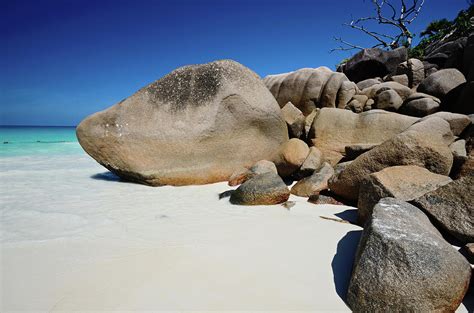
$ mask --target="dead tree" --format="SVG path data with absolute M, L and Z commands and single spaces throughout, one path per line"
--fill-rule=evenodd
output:
M 411 47 L 413 36 L 408 27 L 418 16 L 424 4 L 425 0 L 411 0 L 410 5 L 404 0 L 399 1 L 399 7 L 398 11 L 392 1 L 388 0 L 371 0 L 375 10 L 375 15 L 360 18 L 356 19 L 352 19 L 350 23 L 344 23 L 344 25 L 362 32 L 376 40 L 376 44 L 372 47 L 380 47 L 386 49 L 394 49 L 401 46 Z M 331 52 L 338 50 L 345 51 L 356 49 L 364 49 L 363 47 L 351 43 L 339 37 L 333 39 L 340 43 L 340 46 L 331 50 Z M 390 33 L 383 33 L 372 31 L 367 28 L 367 24 L 371 22 L 389 27 L 393 31 Z

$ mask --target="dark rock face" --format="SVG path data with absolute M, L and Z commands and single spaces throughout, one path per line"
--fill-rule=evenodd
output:
M 271 173 L 265 173 L 256 176 L 246 181 L 237 189 L 231 194 L 230 201 L 232 204 L 245 205 L 269 205 L 283 203 L 287 201 L 290 195 L 290 191 L 289 190 L 283 181 L 277 174 Z
M 372 48 L 370 49 L 364 49 L 352 57 L 345 65 L 343 70 L 346 75 L 351 81 L 358 82 L 366 79 L 378 77 L 383 77 L 388 74 L 395 72 L 399 64 L 407 60 L 408 55 L 406 48 L 399 48 L 391 51 L 387 51 L 376 48 Z
M 384 198 L 375 207 L 372 216 L 366 225 L 359 244 L 348 292 L 347 300 L 350 307 L 354 312 L 454 312 L 461 302 L 468 288 L 472 269 L 466 259 L 444 240 L 425 214 L 415 207 L 405 202 L 391 198 Z
M 157 81 L 143 88 L 133 95 L 108 109 L 90 116 L 81 122 L 77 129 L 77 136 L 81 145 L 88 154 L 105 167 L 125 179 L 156 186 L 161 185 L 176 185 L 203 184 L 227 180 L 236 169 L 250 166 L 261 159 L 271 159 L 281 145 L 288 140 L 287 127 L 280 114 L 280 109 L 274 98 L 255 73 L 238 63 L 230 60 L 224 60 L 202 65 L 185 66 L 176 70 Z
M 373 207 L 378 203 L 380 199 L 387 197 L 391 197 L 405 201 L 412 200 L 452 181 L 448 176 L 441 175 L 433 173 L 424 168 L 416 166 L 409 165 L 405 166 L 397 166 L 386 168 L 378 172 L 370 174 L 367 179 L 362 182 L 359 193 L 358 204 L 358 222 L 362 225 L 366 222 L 372 213 Z
M 427 214 L 434 219 L 441 228 L 459 240 L 464 243 L 474 242 L 474 176 L 468 175 L 452 182 L 424 195 L 411 202 L 423 210 Z

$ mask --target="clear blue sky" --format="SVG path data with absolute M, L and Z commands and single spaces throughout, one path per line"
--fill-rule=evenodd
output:
M 370 0 L 323 0 L 317 1 L 289 0 L 285 1 L 243 0 L 198 1 L 80 0 L 0 0 L 1 61 L 0 66 L 0 125 L 77 125 L 85 116 L 114 104 L 144 86 L 182 65 L 201 63 L 228 58 L 233 59 L 249 67 L 262 76 L 307 67 L 328 66 L 332 68 L 348 53 L 328 53 L 336 44 L 331 37 L 340 36 L 367 47 L 373 44 L 369 38 L 340 25 L 354 17 L 364 16 L 372 9 Z M 433 19 L 445 18 L 453 19 L 458 11 L 467 7 L 466 0 L 427 0 L 424 9 L 411 28 L 417 34 Z

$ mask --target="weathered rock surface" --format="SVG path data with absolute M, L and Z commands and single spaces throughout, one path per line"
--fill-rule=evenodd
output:
M 414 91 L 407 87 L 396 82 L 392 81 L 387 81 L 389 82 L 385 82 L 375 85 L 374 85 L 368 88 L 361 90 L 360 93 L 365 95 L 370 99 L 375 99 L 377 95 L 378 94 L 383 91 L 388 90 L 393 90 L 404 100 L 408 99 L 414 92 Z
M 237 170 L 229 179 L 228 184 L 230 186 L 234 186 L 239 185 L 248 180 L 258 175 L 266 173 L 272 173 L 277 174 L 277 169 L 274 163 L 270 161 L 264 160 L 260 160 L 248 169 L 245 168 Z
M 289 101 L 281 110 L 282 116 L 286 123 L 288 127 L 289 135 L 292 138 L 300 138 L 304 135 L 305 117 L 301 111 L 297 108 Z
M 381 110 L 373 110 L 358 114 L 345 110 L 329 108 L 323 108 L 317 114 L 310 129 L 308 139 L 321 151 L 328 162 L 332 165 L 337 164 L 342 158 L 345 152 L 345 147 L 350 145 L 359 144 L 379 144 L 405 130 L 419 119 Z
M 377 172 L 370 174 L 366 180 L 363 180 L 359 191 L 358 206 L 358 222 L 362 225 L 366 222 L 372 213 L 373 207 L 377 204 L 380 199 L 387 197 L 392 197 L 400 200 L 409 201 L 419 197 L 444 185 L 452 181 L 448 176 L 441 175 L 433 173 L 424 168 L 418 166 L 409 165 L 405 166 L 399 166 L 389 167 Z
M 291 102 L 306 116 L 310 114 L 314 109 L 324 107 L 337 107 L 344 108 L 358 89 L 355 84 L 349 81 L 344 74 L 332 71 L 326 67 L 320 67 L 315 69 L 311 68 L 305 68 L 292 72 L 266 76 L 263 80 L 265 84 L 274 96 L 282 108 L 286 103 Z
M 369 98 L 365 95 L 354 95 L 346 107 L 356 113 L 360 113 L 364 111 L 363 110 L 368 99 Z
M 332 167 L 329 163 L 325 162 L 322 167 L 314 172 L 311 176 L 304 178 L 296 183 L 291 189 L 291 193 L 303 197 L 310 197 L 311 195 L 318 194 L 319 192 L 328 188 L 327 182 L 334 173 L 334 169 Z
M 444 240 L 425 214 L 415 207 L 405 202 L 391 198 L 384 198 L 375 206 L 372 216 L 366 225 L 359 243 L 348 291 L 347 300 L 350 307 L 354 312 L 454 312 L 460 304 L 468 288 L 472 269 L 466 259 Z
M 141 89 L 137 93 L 106 110 L 95 114 L 83 120 L 77 128 L 77 136 L 82 147 L 98 162 L 122 178 L 151 185 L 181 185 L 210 183 L 220 181 L 226 181 L 235 170 L 243 166 L 249 166 L 259 160 L 271 158 L 281 144 L 287 142 L 288 136 L 285 122 L 281 118 L 279 106 L 272 95 L 254 72 L 236 62 L 229 60 L 224 60 L 201 65 L 185 66 L 174 71 L 155 82 Z
M 453 135 L 458 136 L 471 124 L 471 120 L 469 116 L 461 114 L 454 113 L 448 112 L 437 112 L 420 120 L 420 122 L 426 120 L 426 119 L 435 117 L 443 119 L 449 123 Z
M 406 74 L 408 78 L 409 83 L 408 86 L 410 87 L 414 87 L 420 84 L 420 83 L 425 77 L 424 65 L 422 61 L 419 60 L 414 58 L 409 58 L 406 62 L 402 62 L 397 68 L 397 74 Z
M 304 141 L 294 138 L 292 138 L 287 142 L 282 145 L 276 156 L 273 160 L 277 168 L 279 175 L 283 177 L 287 177 L 295 173 L 301 166 L 309 155 L 310 150 L 308 146 Z
M 452 90 L 467 81 L 464 76 L 459 70 L 452 68 L 440 70 L 424 79 L 416 89 L 420 92 L 429 94 L 441 99 L 446 95 Z
M 386 141 L 380 145 L 361 155 L 353 161 L 340 172 L 335 174 L 328 182 L 329 188 L 335 193 L 340 196 L 350 200 L 358 200 L 360 186 L 363 180 L 368 178 L 369 174 L 380 171 L 385 168 L 400 165 L 414 165 L 426 168 L 432 172 L 443 175 L 448 175 L 452 166 L 453 160 L 453 156 L 444 138 L 438 132 L 425 132 L 420 130 L 424 128 L 417 125 L 416 130 L 411 127 L 406 131 Z
M 315 147 L 310 147 L 308 155 L 299 169 L 297 173 L 297 178 L 301 178 L 309 176 L 313 174 L 313 172 L 320 168 L 324 161 L 324 158 L 321 151 Z
M 468 175 L 454 181 L 422 196 L 411 202 L 423 210 L 427 214 L 444 230 L 459 240 L 464 243 L 474 242 L 474 176 Z
M 403 100 L 395 90 L 389 89 L 387 90 L 381 91 L 381 92 L 377 94 L 375 100 L 376 108 L 381 109 L 383 109 L 389 111 L 396 111 L 399 109 L 403 102 Z
M 355 145 L 350 145 L 345 147 L 345 159 L 348 160 L 353 160 L 355 159 L 362 154 L 372 149 L 378 145 L 379 144 L 353 144 Z
M 409 81 L 408 75 L 404 74 L 400 74 L 402 75 L 397 75 L 389 76 L 387 80 L 388 81 L 393 81 L 405 86 L 409 87 L 410 84 Z
M 281 178 L 276 173 L 265 173 L 256 176 L 246 181 L 231 193 L 230 200 L 231 204 L 248 205 L 269 205 L 283 203 L 287 201 L 290 195 L 290 191 L 289 190 Z
M 343 71 L 351 81 L 358 82 L 369 78 L 382 77 L 390 73 L 394 73 L 398 65 L 399 64 L 407 60 L 407 48 L 400 48 L 393 50 L 387 51 L 376 48 L 371 48 L 369 49 L 364 49 L 352 57 L 344 66 Z
M 440 103 L 435 101 L 431 98 L 420 98 L 416 99 L 406 100 L 404 104 L 400 108 L 399 113 L 417 117 L 423 117 L 434 113 L 438 111 L 440 107 Z
M 365 89 L 377 84 L 382 83 L 382 79 L 380 78 L 370 78 L 361 81 L 357 83 L 357 87 L 361 90 Z

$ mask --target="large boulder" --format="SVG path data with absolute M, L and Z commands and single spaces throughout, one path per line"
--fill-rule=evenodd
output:
M 417 91 L 431 95 L 441 99 L 446 96 L 449 92 L 467 81 L 464 76 L 459 70 L 452 68 L 440 70 L 424 79 L 417 88 Z
M 398 65 L 407 60 L 407 49 L 402 47 L 397 49 L 388 51 L 377 48 L 364 49 L 352 57 L 344 66 L 343 70 L 346 75 L 351 81 L 358 82 L 369 78 L 382 77 L 388 74 L 395 72 Z
M 452 133 L 456 136 L 460 136 L 467 127 L 471 125 L 471 120 L 469 116 L 462 114 L 447 112 L 437 112 L 420 120 L 420 122 L 426 120 L 430 118 L 437 117 L 443 119 L 449 123 Z
M 250 166 L 258 160 L 272 158 L 279 146 L 289 140 L 286 125 L 281 117 L 279 106 L 272 95 L 254 72 L 236 62 L 229 60 L 224 60 L 201 65 L 186 66 L 178 69 L 140 90 L 135 94 L 104 111 L 96 113 L 82 121 L 77 128 L 77 136 L 82 147 L 98 162 L 116 174 L 126 179 L 151 185 L 181 185 L 210 183 L 220 181 L 226 181 L 235 170 L 243 166 Z
M 263 174 L 258 175 L 246 181 L 242 184 L 234 191 L 231 193 L 230 200 L 231 204 L 246 205 L 269 205 L 282 203 L 287 201 L 290 195 L 290 191 L 281 178 L 275 173 L 268 172 Z
M 371 173 L 377 172 L 389 167 L 400 165 L 414 165 L 426 168 L 431 172 L 447 176 L 450 172 L 453 162 L 453 154 L 448 146 L 451 142 L 446 137 L 446 133 L 450 134 L 449 125 L 446 121 L 439 118 L 434 118 L 435 121 L 429 120 L 415 124 L 403 133 L 397 135 L 358 157 L 342 170 L 334 175 L 328 182 L 329 188 L 336 194 L 349 200 L 357 200 L 359 195 L 359 191 L 362 181 L 368 178 Z M 439 126 L 444 124 L 443 129 Z
M 321 67 L 317 68 L 305 68 L 292 72 L 266 76 L 263 80 L 265 84 L 274 96 L 281 107 L 291 101 L 305 116 L 309 115 L 315 108 L 328 107 L 335 107 L 344 108 L 350 100 L 356 93 L 357 87 L 354 83 L 350 82 L 344 74 L 332 71 L 326 67 Z
M 427 214 L 444 230 L 459 240 L 464 243 L 474 242 L 474 175 L 467 175 L 413 200 L 413 204 L 422 209 Z
M 388 89 L 388 90 L 381 91 L 381 92 L 377 94 L 375 98 L 375 102 L 376 108 L 385 110 L 390 111 L 396 111 L 399 109 L 403 102 L 403 100 L 396 91 L 392 89 Z
M 381 110 L 373 110 L 358 114 L 345 110 L 329 108 L 323 108 L 317 114 L 308 135 L 308 139 L 321 151 L 326 159 L 333 166 L 339 162 L 343 157 L 346 146 L 357 144 L 379 144 L 396 135 L 402 132 L 414 123 L 419 119 L 402 115 Z
M 468 289 L 471 273 L 471 267 L 465 258 L 444 240 L 425 214 L 415 207 L 403 201 L 391 198 L 384 198 L 375 207 L 372 215 L 365 227 L 359 243 L 348 291 L 347 301 L 353 312 L 453 312 L 457 309 Z
M 411 165 L 406 166 L 399 166 L 389 167 L 377 172 L 370 174 L 367 179 L 362 182 L 359 192 L 358 205 L 358 221 L 362 226 L 371 215 L 373 207 L 377 204 L 380 199 L 387 197 L 391 197 L 406 201 L 410 201 L 451 182 L 450 177 L 433 173 L 422 167 Z
M 420 93 L 414 93 L 408 97 L 400 108 L 398 112 L 402 114 L 419 117 L 423 117 L 434 113 L 439 111 L 441 101 L 437 98 L 426 94 Z
M 370 87 L 363 89 L 360 93 L 365 95 L 370 99 L 374 99 L 380 93 L 386 90 L 390 90 L 391 89 L 393 90 L 404 100 L 408 99 L 414 92 L 414 91 L 407 87 L 397 82 L 393 81 L 389 81 L 374 85 Z

